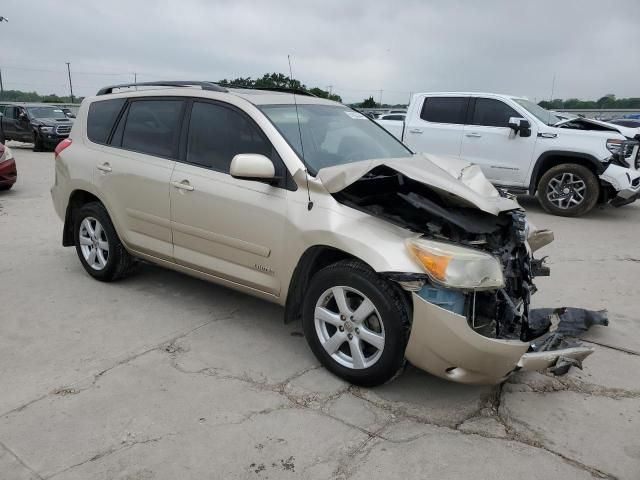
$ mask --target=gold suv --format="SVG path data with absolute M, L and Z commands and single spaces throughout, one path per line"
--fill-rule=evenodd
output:
M 224 88 L 208 82 L 159 82 L 108 87 L 83 101 L 69 138 L 57 146 L 52 196 L 57 213 L 64 222 L 63 246 L 75 246 L 84 269 L 97 280 L 112 281 L 126 276 L 139 258 L 284 305 L 286 321 L 302 320 L 305 336 L 314 354 L 332 372 L 357 385 L 376 385 L 391 379 L 407 361 L 438 376 L 466 383 L 497 383 L 519 368 L 540 369 L 556 366 L 560 357 L 578 362 L 591 352 L 583 346 L 552 350 L 533 340 L 548 333 L 552 315 L 532 317 L 529 307 L 533 276 L 547 270 L 530 252 L 552 240 L 551 232 L 533 230 L 518 204 L 493 188 L 476 165 L 414 153 L 366 116 L 346 106 L 301 92 Z

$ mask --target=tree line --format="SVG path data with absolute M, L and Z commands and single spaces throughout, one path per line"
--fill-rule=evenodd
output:
M 0 93 L 0 101 L 27 102 L 61 103 L 71 103 L 71 98 L 68 96 L 59 96 L 55 94 L 42 95 L 33 90 L 32 92 L 17 90 L 5 90 Z M 74 97 L 74 102 L 81 102 L 84 97 Z
M 640 108 L 640 97 L 624 98 L 616 98 L 614 94 L 608 94 L 596 100 L 582 100 L 575 98 L 570 98 L 565 100 L 559 99 L 554 99 L 550 101 L 543 101 L 539 102 L 540 107 L 551 110 L 574 109 L 636 109 Z

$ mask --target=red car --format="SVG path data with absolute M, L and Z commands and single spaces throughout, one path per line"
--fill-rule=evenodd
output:
M 4 145 L 0 144 L 0 191 L 9 190 L 17 180 L 17 169 L 11 150 Z

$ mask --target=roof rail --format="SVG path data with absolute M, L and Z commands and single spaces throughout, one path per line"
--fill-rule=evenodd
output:
M 227 86 L 228 88 L 247 89 L 253 90 L 272 91 L 278 92 L 289 93 L 306 96 L 317 97 L 317 96 L 305 90 L 287 87 L 266 87 L 248 86 L 228 84 Z
M 113 93 L 114 89 L 144 86 L 175 87 L 185 87 L 198 86 L 203 90 L 207 90 L 221 92 L 227 92 L 227 89 L 212 82 L 200 81 L 155 81 L 151 82 L 130 83 L 114 85 L 101 88 L 96 94 L 99 96 Z

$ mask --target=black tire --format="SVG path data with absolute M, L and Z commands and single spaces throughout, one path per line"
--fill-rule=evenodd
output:
M 345 260 L 326 267 L 315 274 L 311 280 L 303 301 L 303 328 L 308 344 L 317 358 L 329 371 L 351 383 L 369 387 L 382 384 L 393 378 L 405 364 L 404 356 L 410 328 L 410 307 L 399 286 L 383 279 L 363 263 L 355 260 Z M 314 321 L 316 304 L 328 289 L 338 286 L 353 288 L 365 295 L 373 304 L 379 313 L 384 330 L 384 346 L 377 361 L 366 368 L 358 369 L 342 365 L 331 356 L 322 345 Z M 340 347 L 350 349 L 348 341 Z M 362 343 L 364 349 L 372 347 L 368 344 Z
M 108 282 L 117 280 L 125 277 L 133 271 L 136 263 L 134 258 L 125 249 L 118 236 L 107 212 L 103 205 L 98 202 L 92 202 L 83 206 L 74 213 L 74 240 L 78 256 L 83 266 L 89 275 L 98 280 Z M 99 221 L 105 234 L 108 245 L 108 255 L 104 267 L 99 270 L 91 267 L 85 258 L 81 249 L 80 234 L 82 222 L 87 218 L 93 218 Z
M 44 151 L 44 147 L 43 142 L 39 134 L 35 133 L 34 134 L 34 138 L 33 142 L 34 144 L 33 151 L 36 152 L 40 152 Z
M 569 163 L 565 163 L 550 168 L 541 178 L 537 188 L 537 197 L 543 208 L 549 213 L 560 216 L 573 217 L 581 216 L 592 210 L 597 203 L 600 193 L 600 187 L 598 179 L 594 173 L 586 167 L 581 165 Z M 567 206 L 563 207 L 552 202 L 548 197 L 550 186 L 550 182 L 563 176 L 564 174 L 568 174 L 584 183 L 585 189 L 582 193 L 583 198 L 580 203 L 573 206 L 568 206 L 568 201 L 560 202 Z M 575 183 L 568 185 L 570 191 L 567 195 L 576 195 L 571 189 Z M 578 199 L 578 196 L 572 198 Z
M 5 138 L 4 134 L 2 130 L 0 130 L 0 144 L 4 145 L 6 141 Z
M 14 184 L 9 184 L 11 185 L 0 185 L 0 191 L 7 191 L 11 189 L 12 188 Z

